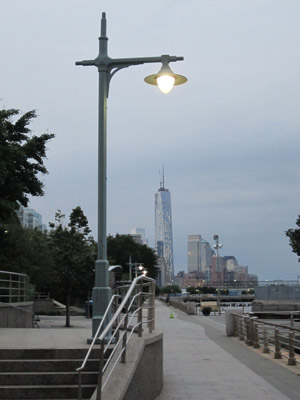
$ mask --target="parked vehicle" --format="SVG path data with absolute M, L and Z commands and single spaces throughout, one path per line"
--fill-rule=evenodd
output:
M 205 300 L 200 302 L 200 310 L 204 316 L 209 316 L 211 312 L 215 312 L 218 311 L 218 305 L 217 301 L 214 300 L 210 301 Z

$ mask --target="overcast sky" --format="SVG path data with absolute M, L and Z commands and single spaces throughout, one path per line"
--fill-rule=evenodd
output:
M 80 205 L 87 216 L 96 238 L 97 212 L 97 96 L 98 74 L 96 68 L 75 66 L 75 61 L 96 58 L 98 52 L 101 12 L 107 12 L 108 51 L 111 57 L 147 57 L 165 54 L 184 56 L 185 60 L 171 64 L 173 71 L 188 76 L 188 83 L 175 88 L 169 95 L 162 95 L 157 88 L 144 83 L 143 78 L 160 70 L 159 64 L 131 67 L 117 73 L 111 81 L 108 114 L 108 234 L 128 233 L 132 227 L 144 227 L 150 244 L 154 247 L 154 194 L 160 186 L 159 170 L 165 165 L 165 186 L 171 191 L 172 203 L 175 270 L 187 269 L 187 234 L 199 234 L 213 245 L 213 234 L 219 234 L 223 247 L 219 255 L 234 255 L 241 265 L 248 265 L 250 273 L 257 273 L 260 279 L 296 279 L 300 273 L 300 265 L 290 247 L 284 231 L 293 227 L 300 211 L 300 112 L 300 1 L 295 0 L 155 0 L 148 2 L 137 0 L 98 1 L 94 0 L 1 0 L 0 17 L 1 68 L 0 108 L 17 108 L 23 111 L 37 109 L 38 117 L 32 125 L 35 135 L 49 131 L 57 136 L 48 145 L 46 165 L 50 174 L 42 178 L 45 184 L 45 197 L 31 199 L 30 206 L 43 215 L 43 222 L 53 221 L 56 209 L 60 209 L 68 215 L 73 208 Z

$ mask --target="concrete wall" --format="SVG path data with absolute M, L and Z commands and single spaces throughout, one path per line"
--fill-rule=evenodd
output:
M 299 300 L 294 302 L 294 301 L 285 300 L 277 301 L 271 301 L 255 300 L 253 303 L 252 311 L 256 312 L 257 311 L 261 311 L 265 312 L 270 311 L 300 311 L 300 302 Z
M 300 301 L 300 285 L 294 286 L 289 286 L 282 284 L 263 286 L 259 286 L 255 288 L 255 300 L 287 300 Z
M 0 303 L 0 328 L 32 328 L 32 322 L 33 302 L 28 302 L 24 303 Z
M 54 304 L 53 299 L 40 299 L 38 300 L 34 300 L 33 309 L 34 312 L 38 314 L 41 313 L 47 313 L 52 311 L 54 306 Z
M 122 363 L 118 362 L 117 366 L 104 389 L 102 395 L 102 400 L 153 400 L 158 396 L 162 389 L 163 385 L 163 333 L 151 333 L 140 338 L 136 337 L 132 337 L 128 345 L 126 355 L 126 363 Z M 96 400 L 96 391 L 92 396 L 91 400 Z
M 180 299 L 170 297 L 169 301 L 169 305 L 170 305 L 181 310 L 189 315 L 195 315 L 195 307 L 197 303 L 195 302 L 189 301 L 185 302 Z

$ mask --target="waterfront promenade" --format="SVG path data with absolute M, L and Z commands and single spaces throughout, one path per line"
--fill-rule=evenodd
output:
M 277 362 L 267 359 L 259 352 L 254 351 L 234 338 L 226 337 L 224 316 L 207 317 L 199 316 L 190 316 L 159 301 L 156 301 L 156 332 L 162 331 L 164 335 L 164 388 L 156 400 L 241 400 L 300 400 L 300 376 L 290 371 L 297 371 L 300 375 L 300 367 L 282 367 Z M 0 328 L 0 349 L 17 348 L 87 348 L 86 339 L 91 335 L 91 320 L 84 317 L 71 317 L 72 328 L 64 328 L 65 317 L 47 317 L 41 316 L 40 329 L 20 329 Z M 174 314 L 174 318 L 170 318 L 170 313 Z
M 178 310 L 157 301 L 156 320 L 156 329 L 164 332 L 164 388 L 156 400 L 248 400 L 275 400 L 300 399 L 300 377 L 289 370 L 262 356 L 236 340 L 225 335 L 224 317 L 217 317 L 213 319 L 201 316 L 189 316 Z M 175 316 L 170 320 L 170 312 Z M 298 365 L 296 370 L 300 373 Z

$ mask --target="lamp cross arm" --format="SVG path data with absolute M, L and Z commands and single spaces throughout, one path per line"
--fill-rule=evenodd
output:
M 184 60 L 184 57 L 171 56 L 167 55 L 161 55 L 163 56 L 155 57 L 147 57 L 127 58 L 111 59 L 110 63 L 110 66 L 114 67 L 123 66 L 138 65 L 148 63 L 159 63 L 164 61 L 167 60 L 167 62 L 173 62 L 180 61 Z
M 123 58 L 119 58 L 113 59 L 107 56 L 99 55 L 96 59 L 90 60 L 77 61 L 74 65 L 89 66 L 94 66 L 98 67 L 102 65 L 107 66 L 111 68 L 116 68 L 121 67 L 121 68 L 148 63 L 171 62 L 181 61 L 185 58 L 180 56 L 181 57 L 174 56 L 164 55 L 156 57 L 149 57 Z

